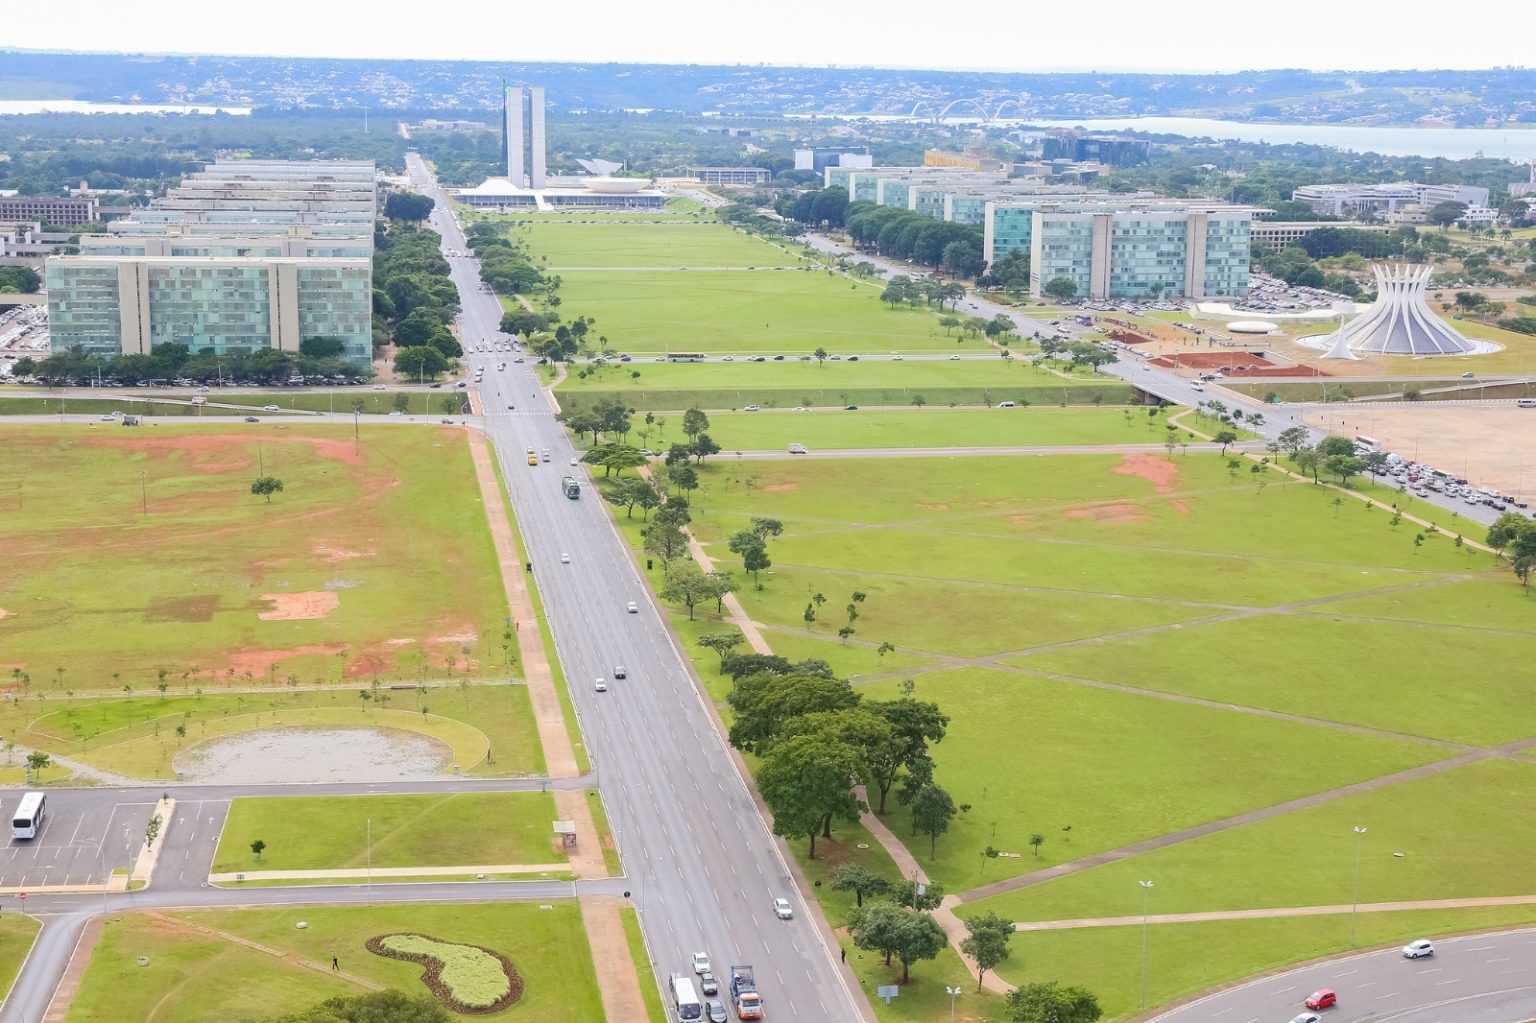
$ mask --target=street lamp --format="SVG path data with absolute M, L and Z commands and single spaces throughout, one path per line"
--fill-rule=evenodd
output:
M 951 1023 L 953 1023 L 955 1015 L 955 1003 L 957 998 L 961 995 L 962 991 L 961 987 L 957 986 L 951 987 L 946 984 L 946 993 L 951 997 Z
M 1143 932 L 1140 992 L 1141 1009 L 1145 1010 L 1146 1000 L 1146 987 L 1148 940 L 1148 902 L 1150 891 L 1154 886 L 1154 882 L 1150 880 L 1141 880 L 1137 882 L 1143 890 Z
M 1368 828 L 1355 825 L 1352 829 L 1356 836 L 1355 849 L 1353 890 L 1350 929 L 1350 944 L 1353 948 L 1355 944 L 1355 934 L 1356 916 L 1359 898 L 1359 875 L 1361 848 L 1363 837 Z

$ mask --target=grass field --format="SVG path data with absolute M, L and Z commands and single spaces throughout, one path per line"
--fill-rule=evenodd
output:
M 645 946 L 636 911 L 630 908 L 620 909 L 631 958 L 637 965 L 642 998 L 645 1005 L 647 1023 L 669 1023 L 667 1014 L 663 1006 L 661 994 L 653 976 L 653 970 Z
M 352 869 L 368 865 L 384 868 L 511 865 L 564 862 L 565 854 L 555 846 L 549 823 L 557 818 L 552 794 L 537 792 L 322 797 L 266 797 L 233 799 L 212 867 L 214 873 L 262 870 Z M 249 847 L 257 838 L 267 843 L 259 860 Z M 371 829 L 371 851 L 366 841 Z
M 1138 410 L 1115 408 L 993 408 L 969 410 L 875 411 L 802 413 L 790 412 L 727 413 L 711 415 L 708 433 L 727 453 L 738 450 L 784 450 L 790 442 L 804 443 L 811 449 L 890 449 L 926 447 L 980 447 L 1030 445 L 1160 444 L 1163 432 L 1159 422 L 1155 433 L 1146 428 L 1147 417 Z
M 346 908 L 310 907 L 280 910 L 240 910 L 120 915 L 109 918 L 66 1019 L 71 1023 L 112 1023 L 127 1019 L 175 1023 L 199 1023 L 211 1019 L 245 1020 L 292 1013 L 331 997 L 362 994 L 371 989 L 348 978 L 355 977 L 416 996 L 427 995 L 419 965 L 370 954 L 363 945 L 372 936 L 402 931 L 421 933 L 441 940 L 481 945 L 506 955 L 525 979 L 524 998 L 499 1014 L 475 1017 L 549 1023 L 604 1018 L 578 906 L 568 901 L 546 907 L 524 903 L 388 906 Z M 234 936 L 283 953 L 275 956 L 234 942 Z M 338 959 L 342 976 L 329 971 L 331 957 Z M 148 956 L 148 967 L 138 967 L 135 957 Z
M 5 667 L 28 674 L 32 692 L 122 688 L 167 678 L 185 685 L 332 681 L 500 674 L 510 671 L 515 649 L 503 634 L 505 599 L 462 431 L 370 429 L 358 444 L 345 426 L 242 424 L 236 428 L 186 427 L 62 434 L 49 428 L 13 429 L 0 453 L 0 541 L 10 555 L 0 570 L 0 641 Z M 257 475 L 277 476 L 286 487 L 268 503 L 248 492 Z M 39 480 L 70 480 L 68 487 L 48 487 Z
M 1529 906 L 1462 910 L 1362 913 L 1355 918 L 1355 941 L 1351 943 L 1349 915 L 1153 925 L 1147 931 L 1147 1005 L 1151 1007 L 1284 965 L 1376 946 L 1398 946 L 1411 940 L 1536 921 L 1536 910 Z M 1137 1016 L 1140 1005 L 1142 930 L 1137 926 L 1017 933 L 1012 940 L 1010 961 L 998 969 L 1001 978 L 1016 984 L 1050 980 L 1082 986 L 1097 994 L 1107 1022 Z M 1301 991 L 1297 992 L 1294 1007 L 1276 1006 L 1281 1015 L 1300 1010 Z M 1139 887 L 1133 897 L 1139 914 Z M 1160 887 L 1152 895 L 1154 912 Z M 1348 999 L 1353 993 L 1341 987 L 1341 994 Z
M 526 687 L 519 685 L 435 685 L 402 693 L 383 690 L 371 701 L 361 701 L 352 687 L 286 693 L 141 695 L 133 698 L 88 699 L 59 697 L 0 703 L 0 733 L 11 741 L 132 777 L 174 779 L 174 757 L 183 750 L 216 737 L 253 729 L 342 724 L 403 729 L 439 738 L 467 774 L 490 776 L 542 773 L 544 767 Z
M 878 290 L 826 271 L 758 271 L 562 272 L 562 314 L 596 317 L 597 327 L 615 349 L 633 354 L 691 351 L 726 354 L 808 354 L 818 346 L 844 354 L 950 350 L 957 342 L 945 336 L 934 311 L 910 308 L 891 309 L 880 302 Z
M 722 224 L 685 220 L 675 223 L 662 222 L 654 225 L 620 224 L 583 225 L 554 222 L 535 222 L 514 231 L 513 236 L 525 239 L 530 251 L 548 259 L 548 267 L 563 274 L 562 267 L 715 267 L 782 266 L 799 265 L 801 261 L 775 246 Z
M 642 361 L 573 373 L 558 387 L 562 401 L 586 401 L 614 395 L 638 410 L 679 410 L 695 406 L 709 410 L 738 409 L 752 403 L 767 408 L 866 406 L 993 406 L 1006 399 L 1022 405 L 1117 404 L 1130 401 L 1131 388 L 1109 377 L 1064 377 L 991 359 L 833 362 L 821 366 L 789 356 L 785 362 L 677 364 Z M 975 342 L 966 342 L 971 352 L 979 351 Z
M 117 412 L 147 418 L 213 418 L 279 415 L 264 408 L 276 404 L 284 414 L 297 411 L 351 413 L 355 402 L 361 402 L 363 414 L 386 415 L 393 411 L 395 395 L 403 393 L 409 397 L 408 414 L 418 415 L 442 412 L 442 398 L 454 393 L 446 384 L 442 390 L 408 391 L 347 388 L 330 391 L 303 391 L 283 390 L 255 393 L 212 393 L 206 396 L 215 404 L 199 406 L 189 404 L 188 394 L 136 394 L 120 397 L 101 397 L 96 391 L 81 389 L 61 390 L 52 397 L 7 396 L 0 388 L 0 415 L 105 415 Z
M 1531 686 L 1520 674 L 1534 630 L 1425 629 L 1421 622 L 1451 615 L 1520 614 L 1521 588 L 1485 554 L 1456 549 L 1443 534 L 1417 548 L 1386 512 L 1354 501 L 1332 506 L 1334 492 L 1207 453 L 1014 458 L 708 461 L 693 501 L 694 531 L 723 568 L 740 570 L 723 541 L 756 514 L 784 521 L 760 590 L 744 579 L 737 596 L 774 648 L 794 657 L 841 651 L 832 661 L 872 697 L 891 697 L 904 675 L 951 716 L 950 736 L 936 751 L 939 780 L 967 810 L 930 854 L 921 839 L 911 845 L 931 875 L 961 889 L 1452 756 L 1457 750 L 1416 739 L 1425 735 L 1488 744 L 1532 734 Z M 1436 681 L 1436 658 L 1424 656 L 1426 635 L 1441 635 L 1447 655 L 1481 666 L 1450 687 Z M 848 642 L 836 638 L 852 591 L 866 594 Z M 1052 417 L 1051 430 L 1071 430 L 1059 409 L 967 413 Z M 706 654 L 697 661 L 716 700 L 728 689 Z M 1367 621 L 1370 603 L 1402 597 L 1390 621 Z M 1110 432 L 1125 430 L 1115 410 L 1072 411 L 1073 418 L 1100 416 Z M 676 623 L 686 646 L 718 622 Z M 1337 730 L 1333 725 L 1368 725 L 1403 734 L 1376 737 Z M 1023 855 L 982 863 L 977 853 L 988 844 Z M 1327 756 L 1254 755 L 1317 747 Z M 828 598 L 808 623 L 803 614 L 817 592 Z M 1034 832 L 1046 837 L 1036 858 L 1026 842 Z M 766 413 L 711 418 L 764 422 Z M 897 651 L 879 658 L 875 647 L 887 640 Z M 1518 876 L 1503 860 L 1492 876 Z M 905 814 L 897 810 L 892 824 L 906 834 Z M 890 414 L 920 422 L 927 412 Z
M 37 919 L 20 912 L 0 914 L 0 1002 L 7 997 L 41 927 Z
M 482 220 L 498 223 L 558 223 L 562 224 L 661 223 L 713 222 L 715 218 L 711 210 L 698 201 L 682 196 L 668 198 L 663 209 L 569 209 L 544 212 L 521 210 L 504 214 L 484 211 L 459 203 L 453 203 L 454 209 L 461 222 L 466 223 Z

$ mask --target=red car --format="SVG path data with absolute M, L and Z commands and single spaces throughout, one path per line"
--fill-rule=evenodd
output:
M 1305 1000 L 1304 1004 L 1307 1009 L 1316 1010 L 1335 1006 L 1337 1001 L 1336 992 L 1330 989 L 1320 989 L 1312 994 Z

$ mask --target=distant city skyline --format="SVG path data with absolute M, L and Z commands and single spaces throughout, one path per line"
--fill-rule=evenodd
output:
M 1012 71 L 1200 72 L 1282 68 L 1321 70 L 1463 69 L 1532 65 L 1528 33 L 1445 31 L 1376 6 L 1339 4 L 1331 0 L 1294 0 L 1284 7 L 1259 9 L 1225 0 L 1187 0 L 1176 12 L 1137 0 L 1108 0 L 1094 8 L 1091 23 L 1063 17 L 1042 34 L 1040 21 L 1010 0 L 977 0 L 957 14 L 948 31 L 923 31 L 935 8 L 903 0 L 874 18 L 868 9 L 835 5 L 815 8 L 800 25 L 731 7 L 698 8 L 697 18 L 659 17 L 631 0 L 586 0 L 579 23 L 550 20 L 537 32 L 526 31 L 527 10 L 488 0 L 461 0 L 447 8 L 435 32 L 413 23 L 432 20 L 439 9 L 413 5 L 395 17 L 377 17 L 378 9 L 349 0 L 320 4 L 290 0 L 269 0 L 255 17 L 246 9 L 201 10 L 196 18 L 123 18 L 120 3 L 76 0 L 67 37 L 72 51 L 360 58 L 690 64 L 755 64 Z M 53 19 L 15 19 L 6 25 L 0 46 L 57 51 L 60 35 Z M 1515 26 L 1530 10 L 1525 0 L 1490 0 L 1479 7 L 1479 24 Z

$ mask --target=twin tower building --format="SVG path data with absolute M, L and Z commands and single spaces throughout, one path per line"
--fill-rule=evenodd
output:
M 545 96 L 543 87 L 510 85 L 503 83 L 502 139 L 507 178 L 513 186 L 538 190 L 546 188 L 546 153 Z

